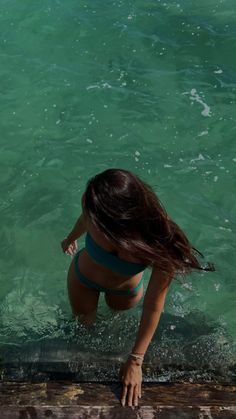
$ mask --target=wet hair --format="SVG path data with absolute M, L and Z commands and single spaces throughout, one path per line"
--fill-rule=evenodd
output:
M 197 249 L 192 246 L 182 229 L 169 217 L 164 207 L 151 187 L 130 171 L 118 169 L 109 169 L 91 178 L 88 182 L 84 197 L 84 210 L 92 224 L 104 234 L 108 240 L 125 250 L 127 254 L 131 255 L 138 261 L 152 267 L 156 267 L 165 272 L 170 273 L 179 273 L 183 274 L 188 273 L 193 270 L 214 271 L 214 264 L 208 263 L 204 268 L 198 260 L 198 256 L 204 257 Z

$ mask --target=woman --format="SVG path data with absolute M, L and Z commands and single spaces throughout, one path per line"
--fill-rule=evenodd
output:
M 163 308 L 168 288 L 175 273 L 189 273 L 192 269 L 213 271 L 214 267 L 211 263 L 205 268 L 201 267 L 196 257 L 197 253 L 202 254 L 192 247 L 182 230 L 169 217 L 151 187 L 131 172 L 119 169 L 108 169 L 89 180 L 82 198 L 82 205 L 83 211 L 71 232 L 62 242 L 62 248 L 64 252 L 71 255 L 76 253 L 68 271 L 68 291 L 73 314 L 79 317 L 82 323 L 86 325 L 92 324 L 95 320 L 100 292 L 104 292 L 107 304 L 114 310 L 125 310 L 135 306 L 141 298 L 143 293 L 143 272 L 147 267 L 151 267 L 152 272 L 144 299 L 142 315 L 134 347 L 121 370 L 121 377 L 123 384 L 121 399 L 121 404 L 136 405 L 141 394 L 142 372 L 142 365 L 143 359 L 158 324 Z M 86 246 L 77 253 L 76 239 L 86 232 Z

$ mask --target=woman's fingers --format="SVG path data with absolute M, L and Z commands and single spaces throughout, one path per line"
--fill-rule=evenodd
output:
M 73 255 L 75 253 L 76 249 L 74 242 L 72 242 L 69 246 L 67 250 L 68 254 Z
M 138 406 L 138 400 L 141 396 L 141 385 L 137 385 L 133 386 L 132 385 L 126 386 L 128 385 L 123 385 L 123 388 L 121 398 L 121 402 L 122 406 L 125 406 L 127 401 L 127 405 L 130 406 Z
M 72 242 L 70 246 L 72 256 L 77 250 L 77 244 L 75 240 L 74 242 Z
M 66 253 L 69 255 L 73 254 L 72 253 L 72 252 L 70 245 L 67 249 Z
M 121 405 L 124 406 L 125 406 L 126 401 L 126 397 L 128 389 L 126 385 L 123 385 L 122 393 L 121 398 Z
M 68 255 L 74 255 L 77 250 L 78 246 L 77 247 L 77 243 L 78 242 L 74 241 L 68 245 L 68 241 L 69 240 L 65 239 L 61 242 L 61 246 L 65 254 L 66 253 Z
M 134 387 L 131 385 L 128 390 L 128 397 L 127 395 L 128 406 L 132 406 L 133 401 Z
M 139 385 L 136 385 L 134 389 L 133 398 L 133 404 L 134 406 L 138 406 L 139 389 Z
M 140 399 L 142 395 L 141 387 L 141 384 L 140 384 L 138 389 L 139 397 Z

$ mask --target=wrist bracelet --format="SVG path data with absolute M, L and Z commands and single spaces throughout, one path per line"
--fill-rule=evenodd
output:
M 143 362 L 144 356 L 145 355 L 139 355 L 132 353 L 130 353 L 129 356 L 137 360 L 142 360 Z

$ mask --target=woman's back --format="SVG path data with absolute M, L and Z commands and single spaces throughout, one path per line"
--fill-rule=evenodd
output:
M 122 288 L 126 289 L 134 287 L 139 281 L 142 275 L 142 272 L 133 275 L 127 274 L 126 275 L 115 272 L 102 264 L 96 262 L 90 255 L 86 248 L 80 253 L 79 261 L 80 269 L 83 275 L 88 276 L 92 280 L 102 286 L 112 288 Z M 87 231 L 96 244 L 104 250 L 109 253 L 116 256 L 121 260 L 133 263 L 139 263 L 139 261 L 130 256 L 125 250 L 118 248 L 105 237 L 99 230 L 87 223 Z

